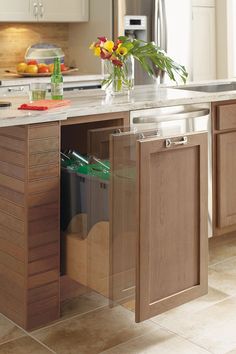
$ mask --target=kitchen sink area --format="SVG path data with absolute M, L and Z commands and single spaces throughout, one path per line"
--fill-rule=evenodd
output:
M 215 83 L 205 84 L 190 86 L 183 86 L 175 87 L 175 89 L 176 89 L 201 92 L 212 93 L 217 92 L 215 93 L 221 92 L 232 91 L 236 90 L 236 81 L 231 81 L 233 82 Z

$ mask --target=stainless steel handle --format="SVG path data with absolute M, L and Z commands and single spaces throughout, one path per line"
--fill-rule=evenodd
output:
M 165 140 L 165 147 L 168 148 L 172 147 L 173 146 L 186 145 L 188 142 L 188 138 L 186 137 L 182 137 L 180 141 L 173 141 L 169 138 Z
M 34 2 L 33 5 L 33 13 L 35 18 L 39 17 L 38 16 L 38 6 L 37 2 Z
M 41 19 L 44 15 L 44 7 L 42 3 L 40 1 L 39 5 L 40 13 L 40 14 Z
M 139 134 L 139 139 L 143 140 L 141 139 L 154 138 L 159 137 L 160 135 L 159 131 L 157 130 L 154 134 L 152 133 L 150 134 L 142 132 Z
M 210 114 L 210 110 L 208 109 L 204 109 L 200 110 L 192 111 L 180 113 L 167 115 L 155 116 L 137 117 L 133 118 L 133 124 L 153 123 L 157 123 L 161 121 L 170 120 L 187 119 L 191 118 L 195 118 L 207 116 Z
M 153 15 L 152 30 L 152 41 L 154 41 L 156 45 L 160 46 L 159 39 L 159 0 L 154 0 L 154 6 L 153 11 L 154 17 Z
M 22 85 L 21 87 L 17 88 L 19 87 L 15 88 L 11 87 L 8 88 L 8 92 L 21 92 L 25 89 L 24 88 Z
M 165 0 L 160 0 L 161 2 L 161 9 L 162 27 L 162 35 L 161 33 L 162 39 L 162 48 L 166 53 L 167 51 L 167 33 L 167 18 L 166 9 Z

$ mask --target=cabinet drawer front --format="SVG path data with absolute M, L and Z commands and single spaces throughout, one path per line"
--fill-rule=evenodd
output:
M 236 104 L 231 104 L 227 105 L 222 105 L 217 107 L 217 129 L 220 130 L 235 129 L 236 127 Z
M 188 144 L 179 146 L 173 145 L 169 149 L 165 147 L 165 140 L 139 141 L 138 146 L 138 161 L 137 172 L 139 200 L 139 222 L 137 264 L 136 304 L 136 321 L 142 321 L 195 298 L 207 292 L 207 264 L 208 258 L 207 249 L 207 134 L 196 134 L 188 137 Z

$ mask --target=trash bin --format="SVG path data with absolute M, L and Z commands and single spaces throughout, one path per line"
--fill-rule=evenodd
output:
M 102 161 L 96 160 L 96 163 L 86 164 L 79 164 L 74 161 L 64 159 L 62 164 L 61 173 L 61 230 L 65 232 L 68 228 L 73 218 L 81 214 L 86 214 L 87 218 L 87 224 L 83 231 L 79 230 L 81 238 L 86 238 L 89 231 L 98 221 L 109 221 L 109 189 L 110 167 L 109 161 Z

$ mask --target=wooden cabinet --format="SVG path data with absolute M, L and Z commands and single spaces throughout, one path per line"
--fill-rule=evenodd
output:
M 128 138 L 127 133 L 113 136 L 112 154 L 113 178 L 112 182 L 113 212 L 113 218 L 111 230 L 111 239 L 113 243 L 112 264 L 112 280 L 113 300 L 117 302 L 120 294 L 120 302 L 130 299 L 135 292 L 135 316 L 137 322 L 145 320 L 206 293 L 207 289 L 208 240 L 207 231 L 207 134 L 187 135 L 188 143 L 184 145 L 173 145 L 168 149 L 165 139 L 157 138 L 137 139 L 134 145 L 134 134 Z M 175 137 L 172 142 L 181 142 L 182 137 Z M 119 220 L 114 220 L 117 215 L 121 216 Z
M 0 21 L 5 22 L 32 22 L 36 21 L 45 22 L 81 22 L 88 21 L 89 17 L 89 0 L 69 0 L 65 2 L 60 3 L 60 7 L 57 0 L 11 0 L 6 3 L 4 0 L 0 0 Z
M 235 177 L 236 169 L 236 102 L 227 102 L 214 103 L 212 106 L 213 128 L 213 217 L 214 235 L 216 236 L 225 234 L 236 230 L 236 181 Z
M 216 36 L 215 13 L 215 7 L 205 6 L 194 6 L 193 9 L 193 80 L 195 81 L 216 79 Z
M 113 301 L 127 306 L 131 301 L 134 305 L 136 322 L 140 322 L 204 294 L 207 290 L 208 239 L 207 234 L 207 133 L 195 133 L 178 136 L 168 139 L 162 138 L 156 134 L 149 136 L 123 128 L 129 121 L 129 114 L 125 112 L 75 118 L 61 123 L 48 123 L 18 127 L 2 128 L 0 132 L 0 213 L 0 280 L 3 286 L 0 290 L 0 311 L 24 328 L 31 329 L 57 319 L 60 315 L 60 282 L 60 245 L 67 244 L 65 251 L 69 267 L 65 275 L 77 283 L 82 295 L 85 288 L 99 293 Z M 79 180 L 87 181 L 84 209 L 76 209 L 74 224 L 69 220 L 69 228 L 64 229 L 60 238 L 60 192 L 60 168 L 59 163 L 60 149 L 77 149 L 82 154 L 89 153 L 106 161 L 110 155 L 109 179 L 105 183 L 101 176 L 94 178 L 95 174 L 78 175 Z M 99 169 L 96 164 L 93 171 Z M 102 188 L 106 194 L 105 199 Z

